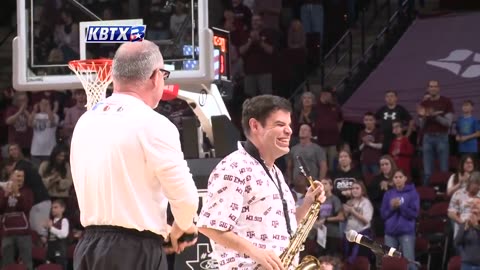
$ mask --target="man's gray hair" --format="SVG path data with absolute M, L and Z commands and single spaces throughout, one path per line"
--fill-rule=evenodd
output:
M 163 58 L 157 45 L 150 41 L 145 40 L 138 43 L 128 43 L 122 44 L 116 52 L 113 61 L 113 68 L 112 75 L 114 79 L 125 81 L 145 81 L 150 77 L 155 69 L 163 65 Z

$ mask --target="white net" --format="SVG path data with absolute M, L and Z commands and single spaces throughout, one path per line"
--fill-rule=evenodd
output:
M 107 89 L 112 81 L 111 70 L 112 60 L 100 59 L 102 60 L 77 60 L 69 62 L 69 68 L 77 75 L 81 82 L 86 92 L 87 98 L 87 103 L 86 105 L 88 111 L 97 103 L 105 98 Z

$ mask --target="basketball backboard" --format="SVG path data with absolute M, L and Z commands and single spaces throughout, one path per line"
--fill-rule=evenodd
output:
M 165 69 L 172 71 L 168 84 L 195 85 L 210 84 L 215 76 L 213 42 L 213 33 L 208 27 L 208 1 L 194 0 L 173 1 L 159 0 L 148 0 L 144 1 L 126 0 L 109 1 L 77 0 L 53 1 L 17 0 L 17 28 L 18 34 L 13 43 L 13 85 L 16 90 L 21 91 L 61 90 L 82 88 L 80 81 L 68 68 L 68 60 L 99 58 L 103 57 L 112 58 L 119 43 L 91 44 L 85 42 L 86 29 L 90 26 L 146 25 L 146 38 L 158 44 L 164 57 Z

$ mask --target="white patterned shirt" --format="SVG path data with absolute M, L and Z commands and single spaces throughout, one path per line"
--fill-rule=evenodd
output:
M 223 159 L 211 173 L 208 183 L 208 193 L 199 218 L 198 227 L 205 227 L 222 231 L 231 231 L 250 242 L 256 247 L 273 251 L 279 256 L 288 245 L 290 237 L 283 212 L 283 207 L 279 192 L 276 186 L 275 172 L 270 172 L 275 181 L 275 185 L 262 166 L 239 145 L 239 149 Z M 257 264 L 248 256 L 211 241 L 213 249 L 212 258 L 216 259 L 220 270 L 232 269 L 241 270 L 254 269 Z M 279 169 L 274 167 L 279 178 L 288 209 L 292 233 L 296 231 L 297 225 L 295 214 L 296 210 L 294 198 Z

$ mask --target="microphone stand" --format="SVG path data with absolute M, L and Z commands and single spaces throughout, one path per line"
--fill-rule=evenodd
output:
M 376 270 L 381 270 L 383 265 L 383 258 L 384 254 L 378 252 L 374 252 L 376 259 Z

